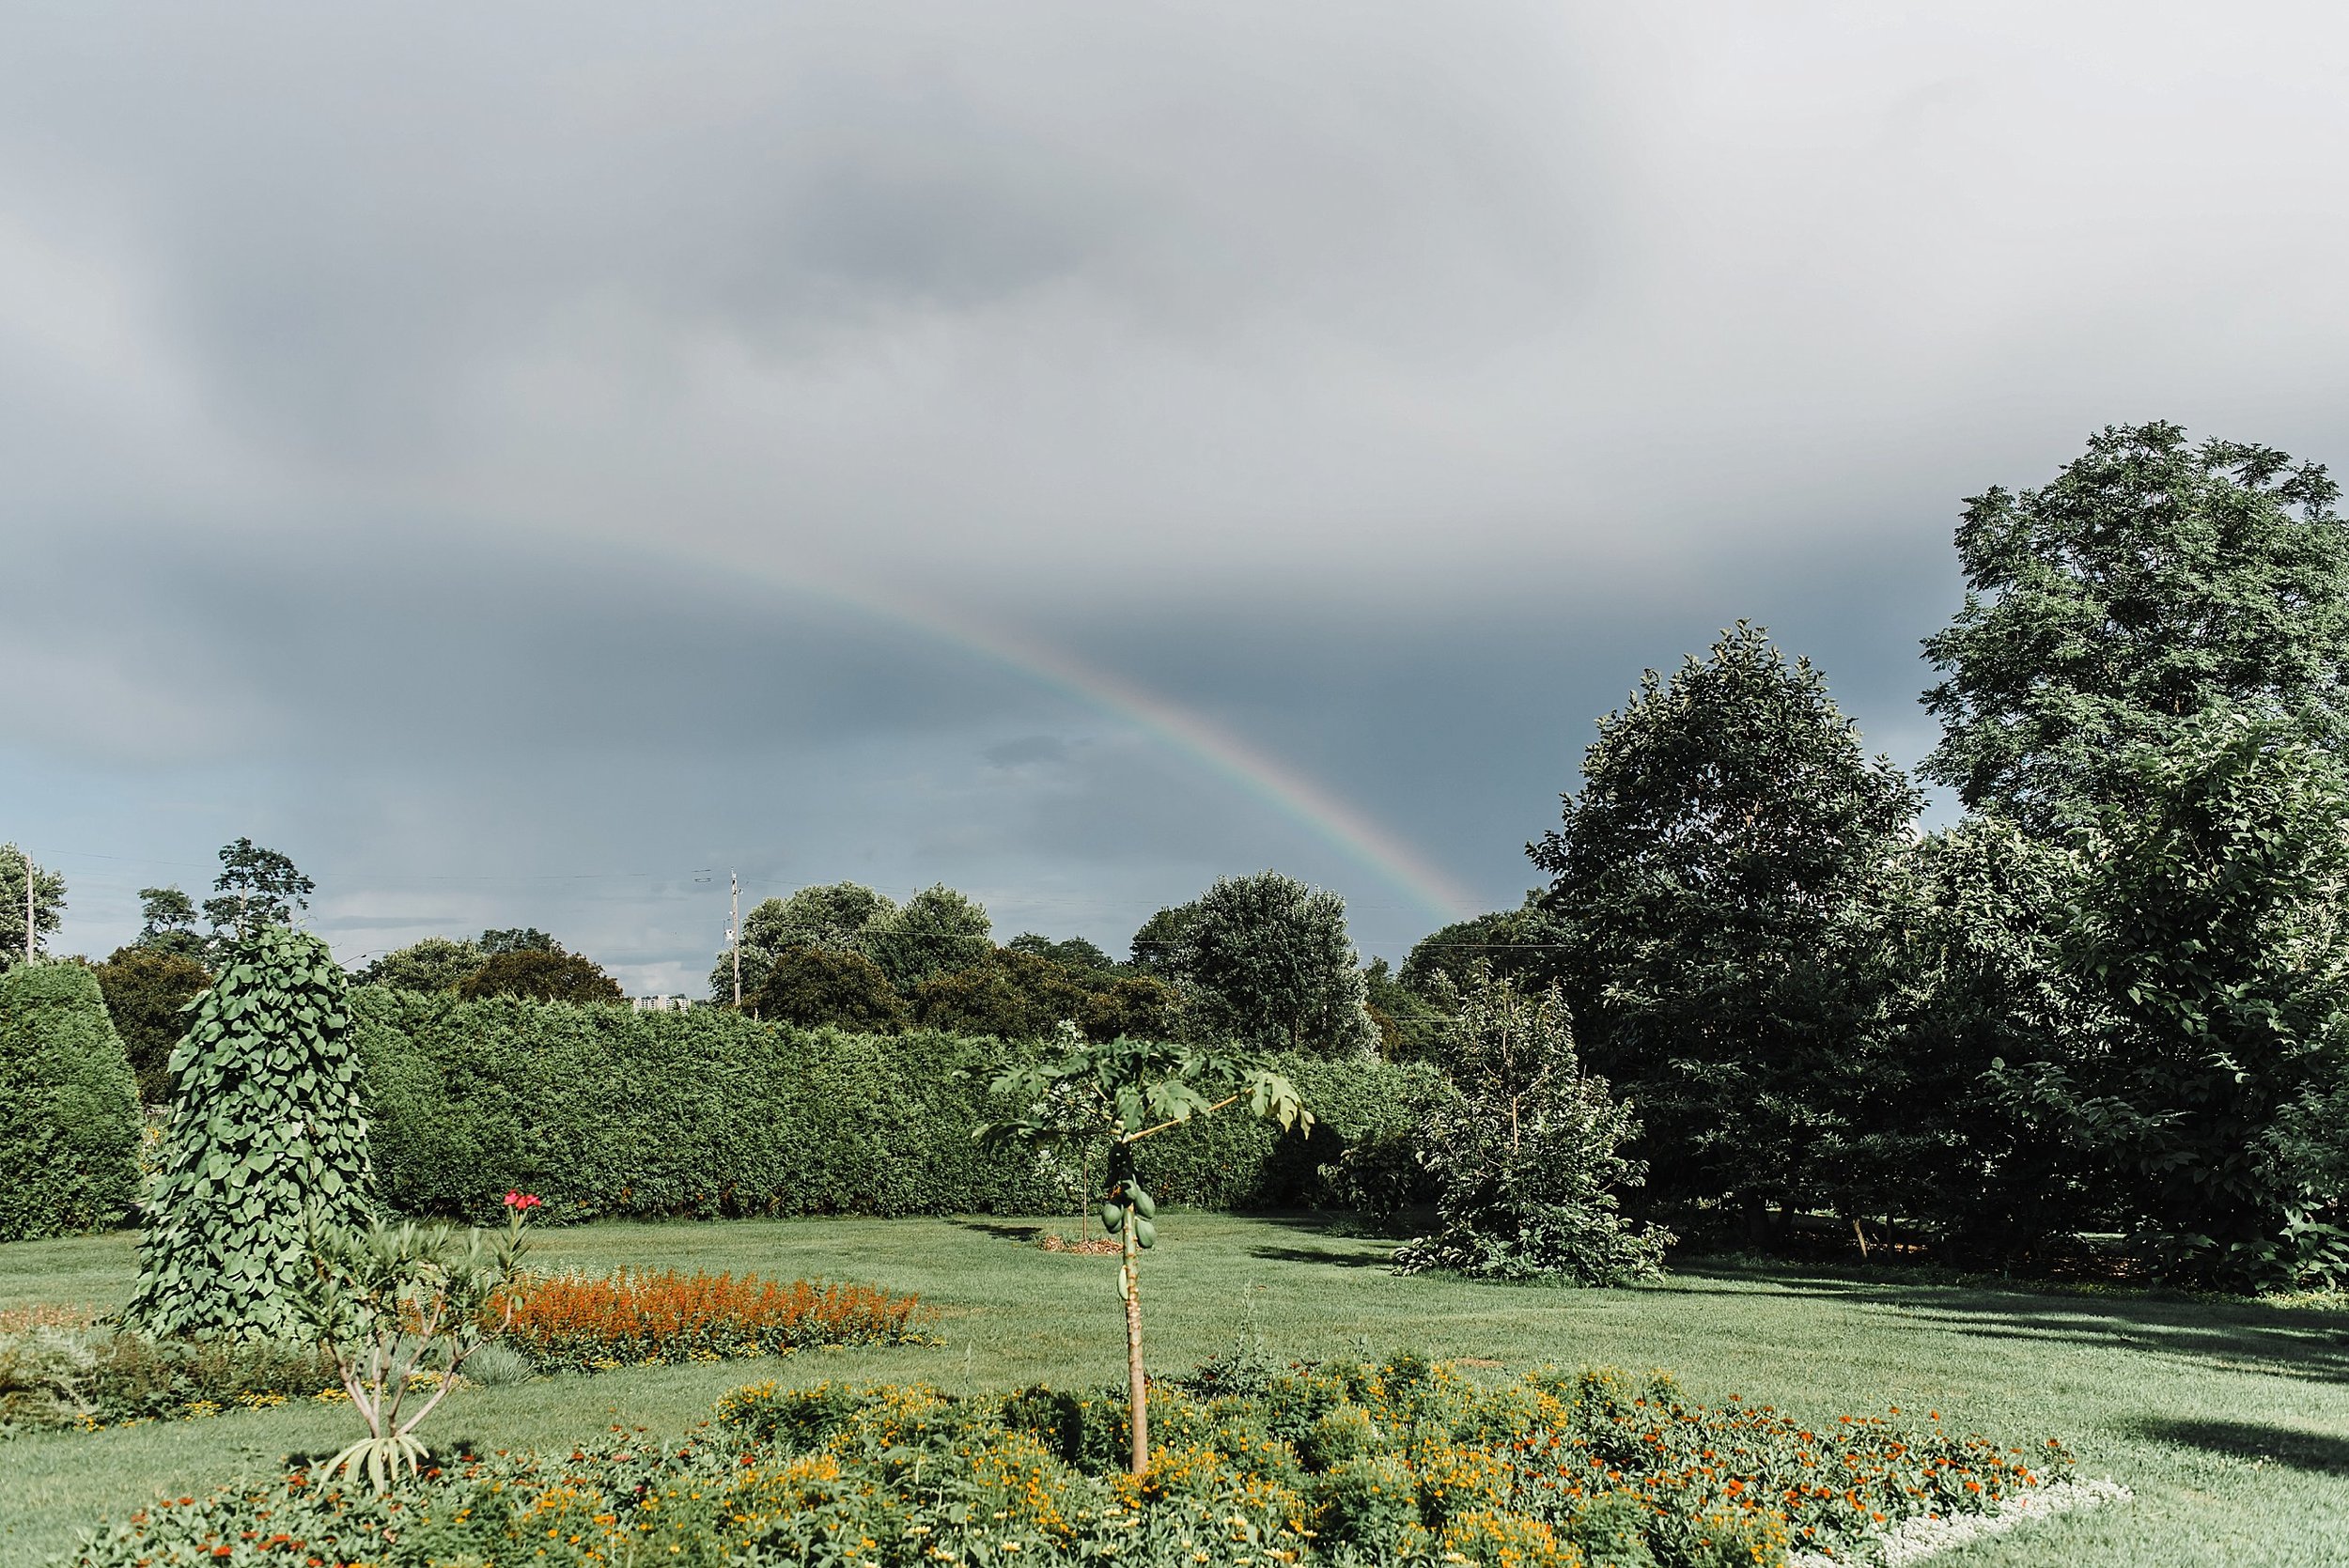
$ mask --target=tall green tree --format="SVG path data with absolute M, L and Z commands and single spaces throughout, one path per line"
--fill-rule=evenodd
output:
M 1494 911 L 1447 924 L 1412 946 L 1398 972 L 1399 982 L 1424 996 L 1434 995 L 1439 975 L 1456 990 L 1471 989 L 1480 968 L 1494 978 L 1541 984 L 1555 972 L 1563 945 L 1562 929 L 1537 891 L 1517 908 Z
M 301 1291 L 311 1271 L 308 1219 L 361 1229 L 372 1216 L 372 1179 L 361 1098 L 363 1072 L 346 1007 L 348 979 L 322 939 L 278 925 L 250 929 L 231 949 L 214 985 L 205 992 L 171 1061 L 175 1097 L 140 1252 L 140 1273 L 124 1320 L 155 1334 L 291 1339 L 302 1330 Z
M 2014 492 L 1996 487 L 1968 501 L 1955 537 L 1968 594 L 1953 622 L 1923 645 L 1944 678 L 1922 698 L 1945 729 L 1922 773 L 1955 788 L 1968 806 L 1992 806 L 2031 831 L 2046 832 L 2070 813 L 2092 809 L 2135 779 L 2117 760 L 2129 744 L 2160 739 L 2218 700 L 2286 716 L 2318 743 L 2337 744 L 2344 733 L 2344 667 L 2349 665 L 2349 525 L 2333 510 L 2339 489 L 2323 469 L 2267 447 L 2217 440 L 2192 445 L 2179 426 L 2108 427 L 2046 487 Z
M 2296 1157 L 2294 1115 L 2341 1084 L 2349 1044 L 2349 796 L 2340 766 L 2289 720 L 2218 706 L 2178 727 L 2161 744 L 2140 743 L 2125 756 L 2132 803 L 2104 809 L 2084 880 L 2071 963 L 2105 1008 L 2107 1027 L 2069 1033 L 2065 1057 L 2024 1065 L 2007 1075 L 2021 1106 L 2047 1116 L 2097 1151 L 2119 1182 L 2126 1219 L 2169 1279 L 2235 1288 L 2349 1278 L 2349 1194 Z
M 1196 1022 L 1202 1031 L 1259 1048 L 1284 1048 L 1335 1055 L 1375 1054 L 1380 1036 L 1366 1008 L 1367 987 L 1347 931 L 1343 899 L 1274 871 L 1219 878 L 1193 905 L 1176 961 L 1176 973 L 1195 997 Z
M 994 951 L 990 919 L 983 904 L 956 890 L 938 884 L 915 893 L 897 908 L 876 917 L 859 933 L 858 947 L 880 968 L 902 996 L 936 975 L 985 959 Z
M 740 924 L 741 988 L 746 999 L 759 989 L 777 955 L 789 947 L 812 947 L 836 952 L 862 952 L 863 934 L 876 922 L 896 911 L 894 901 L 870 888 L 850 881 L 800 889 L 785 898 L 767 898 L 751 908 Z M 731 949 L 720 952 L 710 978 L 712 1000 L 729 1003 L 734 998 L 734 955 Z
M 905 1003 L 878 965 L 861 953 L 811 946 L 788 946 L 773 956 L 756 991 L 745 997 L 745 1006 L 760 1020 L 809 1027 L 830 1025 L 853 1032 L 886 1033 L 898 1032 L 905 1023 Z
M 38 956 L 41 950 L 41 938 L 58 929 L 66 905 L 66 885 L 60 874 L 43 870 L 14 844 L 0 845 L 0 972 L 24 960 L 26 953 L 26 881 L 32 880 L 33 952 Z
M 297 911 L 304 909 L 316 885 L 285 853 L 257 845 L 242 835 L 218 851 L 223 869 L 214 881 L 215 896 L 205 901 L 202 909 L 211 929 L 210 940 L 212 952 L 223 955 L 247 934 L 266 926 L 291 924 Z
M 143 888 L 139 893 L 143 924 L 132 945 L 154 952 L 174 954 L 201 962 L 207 952 L 204 938 L 196 931 L 197 907 L 186 893 L 175 886 Z
M 1808 660 L 1788 660 L 1762 629 L 1742 623 L 1667 678 L 1650 670 L 1626 706 L 1603 719 L 1560 826 L 1528 851 L 1552 880 L 1546 902 L 1569 933 L 1562 969 L 1588 1061 L 1641 1105 L 1655 1188 L 1677 1199 L 1733 1203 L 1757 1220 L 1764 1203 L 1806 1204 L 1832 1196 L 1847 1143 L 1873 1116 L 1872 1057 L 1882 1048 L 1885 978 L 1878 965 L 1877 882 L 1921 805 L 1918 791 L 1887 758 L 1870 758 Z
M 51 1236 L 95 1229 L 117 1221 L 137 1197 L 136 1152 L 141 1126 L 132 1074 L 91 972 L 78 963 L 34 962 L 0 973 L 0 1242 Z

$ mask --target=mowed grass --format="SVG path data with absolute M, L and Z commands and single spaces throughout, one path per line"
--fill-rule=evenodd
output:
M 1278 1354 L 1304 1358 L 1416 1347 L 1495 1377 L 1546 1362 L 1669 1368 L 1707 1403 L 1735 1393 L 1820 1420 L 1897 1405 L 2030 1446 L 2057 1436 L 2077 1449 L 2085 1475 L 2110 1475 L 2137 1492 L 2130 1505 L 2034 1526 L 1942 1558 L 1954 1568 L 2166 1564 L 2349 1565 L 2349 1316 L 2248 1304 L 2077 1296 L 1914 1284 L 1797 1268 L 1688 1265 L 1657 1287 L 1586 1292 L 1393 1277 L 1382 1266 L 1390 1244 L 1334 1235 L 1312 1224 L 1172 1212 L 1144 1265 L 1152 1369 L 1177 1373 L 1230 1344 L 1246 1311 Z M 1034 1225 L 997 1220 L 903 1219 L 604 1225 L 542 1233 L 538 1263 L 668 1267 L 866 1281 L 918 1294 L 939 1309 L 942 1345 L 804 1354 L 778 1360 L 631 1370 L 458 1392 L 435 1419 L 436 1435 L 498 1447 L 559 1447 L 609 1423 L 673 1435 L 693 1424 L 723 1390 L 751 1380 L 925 1380 L 953 1389 L 1106 1385 L 1122 1374 L 1122 1323 L 1109 1258 L 1049 1254 L 1032 1244 Z M 349 1410 L 318 1405 L 0 1443 L 0 1568 L 32 1568 L 101 1516 L 268 1467 L 285 1453 L 338 1447 L 353 1431 Z M 0 1247 L 0 1304 L 121 1302 L 133 1278 L 132 1240 L 113 1236 Z

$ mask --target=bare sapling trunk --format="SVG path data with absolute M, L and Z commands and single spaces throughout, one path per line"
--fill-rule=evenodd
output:
M 1127 1208 L 1122 1228 L 1121 1294 L 1125 1300 L 1130 1420 L 1130 1469 L 1137 1476 L 1144 1472 L 1148 1465 L 1146 1387 L 1143 1360 L 1141 1310 L 1139 1296 L 1137 1215 L 1132 1206 Z

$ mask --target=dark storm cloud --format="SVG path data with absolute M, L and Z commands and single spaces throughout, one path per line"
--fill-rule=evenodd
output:
M 858 4 L 826 6 L 17 8 L 0 60 L 0 831 L 78 854 L 70 946 L 118 939 L 143 879 L 201 880 L 211 844 L 273 833 L 331 885 L 318 918 L 362 946 L 478 922 L 567 929 L 645 984 L 685 984 L 718 939 L 724 869 L 766 891 L 847 875 L 904 890 L 942 877 L 988 896 L 1004 926 L 1081 931 L 1107 944 L 1216 872 L 1275 862 L 1341 888 L 1391 952 L 1431 917 L 1370 866 L 1141 730 L 926 620 L 931 603 L 1190 707 L 1335 789 L 1496 903 L 1515 898 L 1597 712 L 1741 615 L 1819 659 L 1874 743 L 1911 761 L 1926 747 L 1915 645 L 1954 601 L 1947 537 L 1959 496 L 2045 477 L 2103 423 L 2161 415 L 2322 458 L 2341 454 L 2349 314 L 2338 287 L 2349 116 L 2332 77 L 2349 27 L 2322 16 L 2129 8 L 1175 6 Z

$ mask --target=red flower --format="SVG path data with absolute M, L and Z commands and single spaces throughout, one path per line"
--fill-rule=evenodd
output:
M 541 1200 L 537 1197 L 510 1189 L 503 1201 L 506 1207 L 520 1211 L 541 1206 Z

